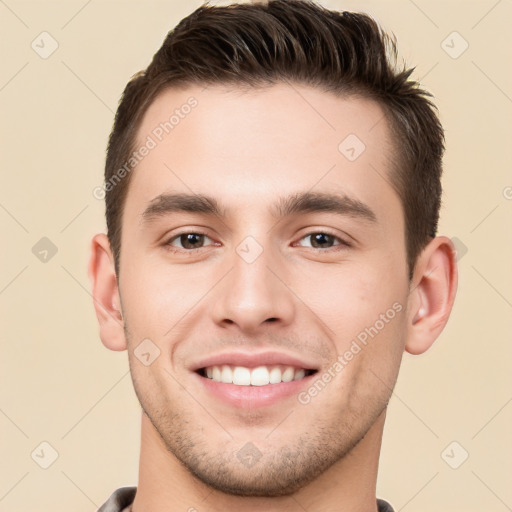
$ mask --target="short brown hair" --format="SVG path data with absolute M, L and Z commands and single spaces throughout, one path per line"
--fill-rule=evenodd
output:
M 175 86 L 219 84 L 259 87 L 285 82 L 309 85 L 344 97 L 357 96 L 375 100 L 383 109 L 393 135 L 395 168 L 388 178 L 401 199 L 405 217 L 408 270 L 411 278 L 417 257 L 431 238 L 436 236 L 441 198 L 442 157 L 444 150 L 444 134 L 430 94 L 409 78 L 414 69 L 396 69 L 397 58 L 396 39 L 386 34 L 370 16 L 360 13 L 331 11 L 308 0 L 271 0 L 267 3 L 236 4 L 225 6 L 201 6 L 170 31 L 147 69 L 134 75 L 125 88 L 116 115 L 108 146 L 105 171 L 105 183 L 110 183 L 133 152 L 142 117 L 156 96 L 165 89 Z M 108 235 L 115 261 L 116 272 L 119 276 L 122 213 L 130 179 L 129 173 L 114 186 L 106 188 L 106 216 Z

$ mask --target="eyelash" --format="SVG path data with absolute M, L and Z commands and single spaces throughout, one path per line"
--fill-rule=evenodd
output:
M 299 241 L 317 234 L 323 234 L 332 237 L 334 240 L 339 242 L 338 244 L 328 248 L 323 248 L 307 247 L 310 249 L 320 252 L 329 252 L 351 247 L 352 247 L 352 244 L 330 232 L 327 230 L 322 230 L 318 231 L 313 231 L 308 233 L 301 237 Z M 165 244 L 165 248 L 170 251 L 176 253 L 183 253 L 194 254 L 198 251 L 206 247 L 202 247 L 191 249 L 177 248 L 171 245 L 172 242 L 180 238 L 181 236 L 191 234 L 203 236 L 210 238 L 207 234 L 201 231 L 185 231 L 172 236 Z

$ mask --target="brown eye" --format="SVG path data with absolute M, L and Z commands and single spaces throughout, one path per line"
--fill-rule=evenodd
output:
M 324 233 L 317 233 L 310 235 L 311 239 L 311 243 L 312 247 L 318 248 L 322 248 L 331 247 L 334 243 L 335 238 L 331 235 Z
M 203 247 L 205 243 L 205 239 L 210 239 L 206 235 L 199 233 L 182 233 L 172 238 L 168 243 L 168 245 L 188 250 L 198 249 Z
M 338 245 L 348 245 L 342 240 L 340 238 L 325 232 L 314 232 L 316 233 L 311 233 L 302 238 L 301 241 L 308 240 L 309 238 L 309 243 L 303 244 L 298 244 L 307 247 L 311 247 L 317 249 L 328 249 Z

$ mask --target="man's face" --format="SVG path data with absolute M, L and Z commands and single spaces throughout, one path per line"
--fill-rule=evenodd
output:
M 392 140 L 381 108 L 374 102 L 357 98 L 341 99 L 312 88 L 283 85 L 248 92 L 216 86 L 165 91 L 150 106 L 139 130 L 137 148 L 149 142 L 150 151 L 132 173 L 123 219 L 119 284 L 133 381 L 139 401 L 167 447 L 194 475 L 217 489 L 234 494 L 275 496 L 295 491 L 341 460 L 384 416 L 405 345 L 408 284 L 402 203 L 390 184 Z M 215 201 L 221 212 L 211 213 L 204 201 L 198 206 L 199 195 Z M 190 194 L 190 201 L 164 200 L 170 194 Z M 207 375 L 228 379 L 233 372 L 236 383 L 218 382 Z M 160 126 L 178 110 L 170 128 Z M 138 359 L 151 358 L 158 356 L 149 366 Z M 182 108 L 192 96 L 194 108 Z M 251 377 L 256 385 L 245 385 Z

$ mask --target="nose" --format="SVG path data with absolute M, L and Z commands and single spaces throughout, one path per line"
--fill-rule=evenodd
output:
M 267 250 L 264 250 L 254 262 L 245 261 L 236 251 L 233 257 L 233 266 L 231 270 L 221 282 L 217 288 L 213 308 L 213 319 L 216 324 L 224 328 L 234 328 L 246 334 L 256 334 L 259 330 L 267 328 L 271 325 L 276 327 L 289 325 L 293 320 L 295 313 L 294 295 L 286 283 L 286 271 Z

